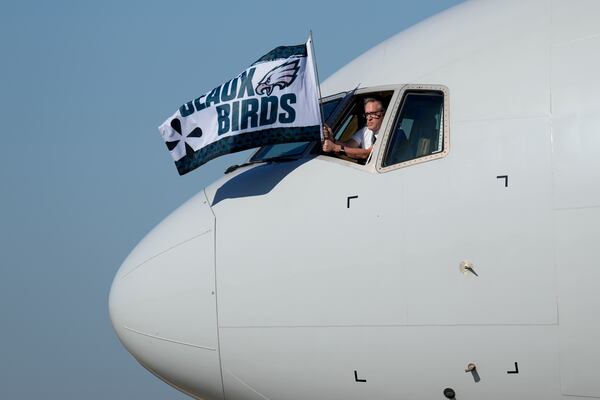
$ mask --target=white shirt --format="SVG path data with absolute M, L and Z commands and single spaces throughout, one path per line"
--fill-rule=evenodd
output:
M 366 149 L 370 148 L 373 144 L 373 137 L 377 138 L 377 133 L 379 132 L 374 132 L 365 126 L 357 131 L 351 138 L 358 143 L 360 148 Z

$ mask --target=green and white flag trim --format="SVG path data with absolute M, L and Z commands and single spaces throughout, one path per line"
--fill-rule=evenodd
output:
M 271 144 L 321 140 L 321 117 L 311 38 L 306 44 L 295 46 L 280 46 L 269 52 L 236 77 L 205 94 L 183 105 L 158 128 L 174 160 L 180 176 L 219 156 Z

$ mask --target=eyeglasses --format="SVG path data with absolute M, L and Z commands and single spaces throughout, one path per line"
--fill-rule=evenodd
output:
M 371 117 L 375 119 L 380 119 L 383 114 L 383 112 L 381 111 L 375 111 L 377 112 L 372 112 L 364 113 L 363 116 L 368 119 L 370 117 Z

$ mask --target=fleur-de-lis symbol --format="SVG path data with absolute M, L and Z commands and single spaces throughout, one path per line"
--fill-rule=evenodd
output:
M 180 159 L 185 155 L 190 155 L 194 153 L 194 149 L 188 144 L 189 138 L 199 138 L 202 136 L 202 132 L 201 128 L 197 127 L 193 129 L 190 133 L 185 136 L 182 134 L 181 123 L 178 118 L 174 118 L 170 123 L 171 128 L 177 133 L 176 140 L 166 141 L 166 145 L 169 151 L 173 153 L 173 154 L 176 159 Z

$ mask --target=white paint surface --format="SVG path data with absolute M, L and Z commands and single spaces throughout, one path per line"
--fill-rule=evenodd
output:
M 444 387 L 455 388 L 458 399 L 563 399 L 600 398 L 599 368 L 600 304 L 597 247 L 600 219 L 600 78 L 600 2 L 589 0 L 488 1 L 470 1 L 433 17 L 381 43 L 340 70 L 322 85 L 324 97 L 352 89 L 360 82 L 363 89 L 383 84 L 394 92 L 371 163 L 364 166 L 322 155 L 293 162 L 245 167 L 225 176 L 171 215 L 136 248 L 122 266 L 111 291 L 111 316 L 122 342 L 141 363 L 172 384 L 198 398 L 237 400 L 272 399 L 441 399 Z M 450 151 L 438 159 L 394 169 L 377 169 L 406 85 L 443 85 L 447 90 L 446 106 Z M 481 382 L 463 371 L 469 362 L 476 363 Z M 459 271 L 463 261 L 471 262 L 479 276 Z M 354 369 L 368 382 L 354 382 Z M 507 374 L 518 361 L 520 374 Z M 508 175 L 508 187 L 496 176 Z M 357 197 L 347 207 L 348 195 Z

